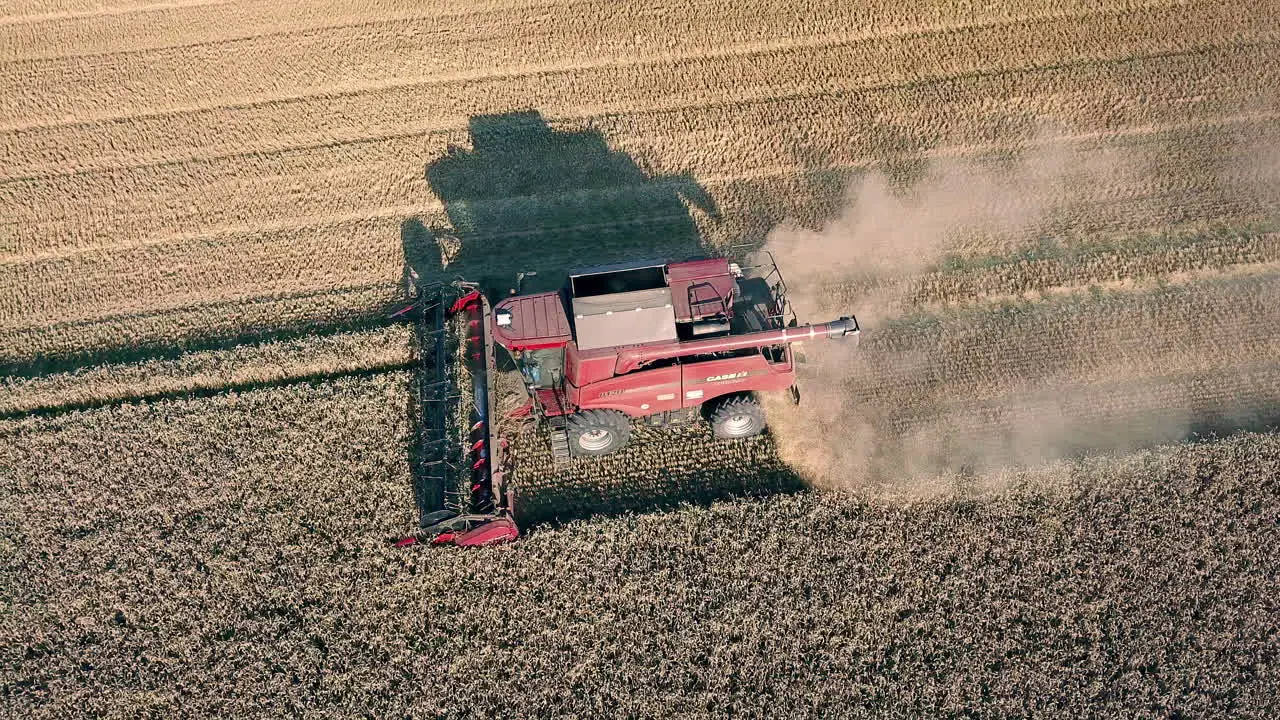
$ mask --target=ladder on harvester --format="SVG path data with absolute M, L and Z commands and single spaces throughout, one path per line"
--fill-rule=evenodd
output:
M 550 447 L 554 464 L 558 466 L 568 464 L 571 460 L 572 453 L 570 447 L 565 414 L 551 417 L 548 427 Z M 554 394 L 557 408 L 560 408 L 562 413 L 567 403 L 567 393 L 565 389 L 565 379 L 562 375 L 552 384 L 552 390 Z
M 549 428 L 550 440 L 550 444 L 553 461 L 558 465 L 568 463 L 571 459 L 571 455 L 567 430 L 564 428 Z

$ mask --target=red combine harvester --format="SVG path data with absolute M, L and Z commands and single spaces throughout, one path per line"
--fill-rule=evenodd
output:
M 521 374 L 529 400 L 507 417 L 533 416 L 546 431 L 557 462 L 612 453 L 627 445 L 633 419 L 656 427 L 708 421 L 716 437 L 729 441 L 759 435 L 767 426 L 755 393 L 787 391 L 799 402 L 792 344 L 807 340 L 852 337 L 856 343 L 860 331 L 856 319 L 846 316 L 820 325 L 799 325 L 787 300 L 785 283 L 771 255 L 768 264 L 743 268 L 723 258 L 671 262 L 639 262 L 573 271 L 560 291 L 511 296 L 493 305 L 474 284 L 462 282 L 429 290 L 410 286 L 416 302 L 395 315 L 419 308 L 422 370 L 419 401 L 423 416 L 420 459 L 439 510 L 423 514 L 420 536 L 435 544 L 484 545 L 515 539 L 519 534 L 508 481 L 513 470 L 504 459 L 505 440 L 496 436 L 494 383 L 500 346 Z M 466 463 L 451 462 L 448 451 L 461 445 L 466 451 Z M 450 501 L 448 487 L 460 488 Z

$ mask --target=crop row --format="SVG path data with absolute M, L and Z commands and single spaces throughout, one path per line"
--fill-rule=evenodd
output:
M 1 359 L 7 369 L 22 375 L 82 365 L 130 360 L 212 347 L 220 347 L 290 335 L 312 335 L 326 330 L 359 328 L 380 322 L 384 311 L 403 296 L 399 284 L 389 281 L 360 286 L 332 287 L 316 292 L 262 296 L 256 293 L 220 302 L 209 302 L 196 296 L 180 306 L 162 310 L 154 307 L 82 321 L 62 322 L 51 316 L 36 328 L 0 330 Z
M 14 222 L 5 231 L 9 260 L 0 272 L 13 292 L 0 299 L 7 332 L 24 335 L 14 347 L 21 355 L 86 346 L 82 339 L 60 337 L 69 323 L 87 339 L 126 315 L 131 326 L 150 313 L 201 315 L 192 305 L 325 292 L 395 280 L 405 244 L 397 223 L 409 212 L 432 224 L 445 222 L 412 162 L 414 138 L 260 156 L 251 134 L 242 139 L 253 150 L 235 157 L 18 182 L 10 187 Z M 856 158 L 830 154 L 834 130 L 876 108 L 835 95 L 822 108 L 801 97 L 782 119 L 808 115 L 832 120 L 804 131 L 801 145 L 787 144 L 782 121 L 760 124 L 766 135 L 721 138 L 706 120 L 719 112 L 654 114 L 655 122 L 694 121 L 688 130 L 670 127 L 655 135 L 619 126 L 621 147 L 636 141 L 637 159 L 657 167 L 708 166 L 713 176 L 702 186 L 727 220 L 718 224 L 696 216 L 699 231 L 712 244 L 756 238 L 783 216 L 815 219 L 841 203 L 840 189 L 853 173 L 847 166 L 941 133 L 869 133 Z M 608 259 L 626 256 L 628 244 L 657 248 L 668 235 L 675 255 L 694 250 L 693 226 L 680 217 L 694 179 L 672 179 L 672 185 L 637 182 L 640 169 L 605 188 L 561 187 L 555 200 L 531 199 L 530 179 L 499 153 L 464 170 L 492 194 L 466 198 L 468 214 L 481 222 L 466 231 L 474 249 L 459 270 L 513 272 L 581 256 L 581 247 L 617 246 Z M 1038 230 L 1072 227 L 1074 232 L 1219 220 L 1255 219 L 1269 207 L 1265 178 L 1255 193 L 1250 169 L 1202 162 L 1215 152 L 1247 153 L 1271 143 L 1265 119 L 1233 126 L 1241 147 L 1223 150 L 1196 125 L 1161 137 L 1166 143 L 1141 148 L 1130 165 L 1158 157 L 1160 172 L 1140 178 L 1132 171 L 1093 174 L 1067 211 Z M 1166 107 L 1176 116 L 1194 105 L 1196 122 L 1210 120 L 1244 96 L 1243 89 L 1276 65 L 1259 61 L 1266 49 L 1244 48 L 1140 61 L 1094 78 L 1116 92 L 1152 86 L 1141 117 L 1108 116 L 1104 125 L 1151 120 L 1152 107 Z M 942 103 L 914 103 L 918 107 L 950 107 L 945 116 L 971 118 L 984 86 L 1074 107 L 1079 98 L 1055 98 L 1045 76 L 1028 85 L 1026 77 L 957 80 Z M 751 170 L 714 178 L 714 167 L 741 164 L 732 149 L 751 146 L 762 159 L 765 176 L 753 179 Z M 61 163 L 110 153 L 63 146 Z M 1172 271 L 1204 267 L 1203 259 L 1171 260 Z M 531 250 L 553 234 L 564 252 Z M 1036 284 L 1015 273 L 996 281 L 1012 287 Z M 249 118 L 246 129 L 291 125 Z M 939 148 L 942 155 L 978 138 L 949 138 L 962 145 Z M 156 126 L 136 136 L 162 138 L 164 129 Z M 937 293 L 961 297 L 968 288 L 942 288 Z M 706 143 L 691 142 L 690 134 L 714 133 Z M 988 242 L 1016 246 L 1017 238 L 998 237 Z M 222 122 L 214 136 L 235 138 Z M 512 267 L 492 268 L 493 257 L 507 260 Z M 1106 107 L 1129 107 L 1118 94 Z M 1190 79 L 1186 86 L 1166 82 L 1170 76 Z M 711 148 L 703 159 L 689 146 Z M 1099 159 L 1115 150 L 1102 142 Z M 1097 272 L 1115 271 L 1102 259 Z
M 120 314 L 161 310 L 246 297 L 283 296 L 292 293 L 343 288 L 385 282 L 394 284 L 401 276 L 403 255 L 399 247 L 399 223 L 392 220 L 317 225 L 286 232 L 259 231 L 246 235 L 216 236 L 160 247 L 141 245 L 110 251 L 93 251 L 32 265 L 4 266 L 3 283 L 15 291 L 0 302 L 0 328 L 26 328 L 61 321 L 76 321 Z
M 509 450 L 516 469 L 513 482 L 517 511 L 524 522 L 558 521 L 691 502 L 706 502 L 734 495 L 753 495 L 795 490 L 802 487 L 801 480 L 778 459 L 772 440 L 766 436 L 738 443 L 716 442 L 706 426 L 698 425 L 673 431 L 649 428 L 635 422 L 630 444 L 618 453 L 602 458 L 584 458 L 565 465 L 553 462 L 547 435 L 529 428 L 508 435 L 513 442 Z
M 5 268 L 12 274 L 31 264 L 65 263 L 77 253 L 127 251 L 140 244 L 165 253 L 197 241 L 248 242 L 261 233 L 299 233 L 298 244 L 315 244 L 301 235 L 316 225 L 386 224 L 409 214 L 444 225 L 443 206 L 423 176 L 422 159 L 436 160 L 444 150 L 414 149 L 409 142 L 378 142 L 376 147 L 355 147 L 328 154 L 318 150 L 270 158 L 237 158 L 214 162 L 26 182 L 10 187 L 14 225 L 7 229 Z M 830 158 L 831 162 L 853 161 L 862 165 L 805 167 L 792 162 L 710 178 L 699 175 L 644 175 L 637 164 L 657 151 L 648 141 L 634 157 L 607 154 L 583 136 L 562 135 L 560 148 L 529 139 L 480 152 L 457 167 L 478 188 L 464 196 L 469 211 L 503 221 L 474 229 L 480 241 L 503 233 L 553 236 L 569 224 L 639 223 L 674 210 L 667 201 L 698 187 L 716 203 L 723 220 L 707 223 L 707 241 L 728 246 L 746 236 L 760 237 L 783 217 L 818 225 L 842 206 L 849 183 L 863 170 L 879 167 L 893 174 L 895 163 L 869 160 L 876 152 L 867 146 L 861 158 Z M 1058 189 L 1061 196 L 1038 201 L 1047 215 L 1026 229 L 1040 235 L 1073 233 L 1078 235 L 1259 214 L 1274 202 L 1265 180 L 1251 172 L 1247 153 L 1264 154 L 1271 143 L 1270 123 L 1256 121 L 1171 129 L 1151 136 L 1100 138 L 1076 136 L 1022 148 L 1022 154 L 1036 159 L 1055 152 L 1072 160 L 1059 176 L 1042 179 L 1042 190 Z M 916 168 L 967 162 L 976 169 L 997 167 L 990 161 L 949 157 L 957 148 L 945 146 L 911 155 Z M 551 179 L 552 193 L 543 184 L 531 185 L 528 175 L 556 168 L 556 150 L 594 173 L 590 180 L 579 171 Z M 663 140 L 670 158 L 681 144 L 686 154 L 698 151 L 700 140 Z M 987 250 L 1020 245 L 1018 237 L 974 240 Z M 396 245 L 396 232 L 370 239 L 370 249 Z M 1245 134 L 1236 148 L 1204 133 Z M 1012 198 L 986 211 L 1025 211 Z M 1241 161 L 1210 164 L 1211 156 L 1230 151 Z M 1017 151 L 1017 139 L 1012 146 L 977 147 L 974 152 Z M 738 137 L 743 146 L 755 141 L 777 143 L 778 137 Z M 513 152 L 525 158 L 522 166 L 510 165 Z M 1146 166 L 1159 156 L 1161 165 L 1156 173 Z M 384 151 L 400 152 L 400 160 L 384 156 Z
M 1243 275 L 1148 289 L 1073 292 L 1038 300 L 1012 301 L 993 307 L 973 307 L 897 318 L 876 329 L 855 352 L 869 358 L 917 353 L 943 359 L 968 368 L 986 357 L 993 377 L 1022 366 L 1044 374 L 1069 370 L 1081 377 L 1092 374 L 1083 361 L 1113 368 L 1117 362 L 1135 363 L 1135 370 L 1148 358 L 1179 354 L 1189 363 L 1200 358 L 1230 358 L 1255 352 L 1265 355 L 1280 338 L 1274 330 L 1280 284 L 1274 272 L 1255 275 Z M 891 373 L 895 363 L 884 363 L 884 370 Z M 971 393 L 972 387 L 961 386 L 956 389 Z
M 876 313 L 890 315 L 894 310 L 912 312 L 915 308 L 951 304 L 969 304 L 981 299 L 989 303 L 1083 289 L 1093 285 L 1131 287 L 1161 279 L 1194 277 L 1197 273 L 1206 275 L 1218 272 L 1261 273 L 1280 261 L 1280 236 L 1264 227 L 1256 231 L 1219 228 L 1211 230 L 1120 238 L 1111 243 L 1095 242 L 1081 245 L 1051 241 L 1019 254 L 969 259 L 942 259 L 940 267 L 923 273 L 893 277 L 869 277 L 826 284 L 816 294 L 815 302 L 822 307 L 840 307 L 872 297 L 892 303 L 895 307 L 877 307 Z
M 958 17 L 940 9 L 930 13 L 904 13 L 901 9 L 821 7 L 799 24 L 791 13 L 725 7 L 717 22 L 704 22 L 706 8 L 693 3 L 662 8 L 623 6 L 601 9 L 597 18 L 576 6 L 517 23 L 505 12 L 412 22 L 372 17 L 359 24 L 295 35 L 265 34 L 235 42 L 185 42 L 173 47 L 92 57 L 53 58 L 0 65 L 0 90 L 13 99 L 7 114 L 19 123 L 77 120 L 131 114 L 139 108 L 162 111 L 221 102 L 242 104 L 302 95 L 335 94 L 379 85 L 438 84 L 440 80 L 572 72 L 612 65 L 700 63 L 717 56 L 782 49 L 835 40 L 867 46 L 887 63 L 918 63 L 920 55 L 875 52 L 885 45 L 914 42 L 913 36 L 972 36 L 975 44 L 952 43 L 951 54 L 966 55 L 982 45 L 1000 49 L 997 59 L 1013 54 L 1059 60 L 1119 38 L 1136 49 L 1167 44 L 1171 38 L 1202 38 L 1214 30 L 1248 33 L 1272 28 L 1270 13 L 1200 4 L 1179 13 L 1158 4 L 1102 7 L 1006 10 Z M 35 87 L 53 77 L 85 89 L 80 95 L 57 95 L 43 101 Z M 930 62 L 943 67 L 950 56 L 940 48 Z M 1164 25 L 1172 31 L 1165 37 L 1151 31 Z
M 713 714 L 906 717 L 966 712 L 1006 715 L 1176 714 L 1262 718 L 1276 714 L 1275 553 L 1280 445 L 1274 435 L 1247 435 L 1116 458 L 1102 457 L 1004 474 L 1002 494 L 948 494 L 914 502 L 868 493 L 810 493 L 571 523 L 553 532 L 531 531 L 516 546 L 478 553 L 397 550 L 385 542 L 412 523 L 405 458 L 407 375 L 390 374 L 0 423 L 0 503 L 11 611 L 0 617 L 0 660 L 8 707 L 31 718 L 91 713 L 204 715 L 260 711 L 265 702 L 282 712 L 394 715 Z
M 14 292 L 0 299 L 0 314 L 12 330 L 174 310 L 202 303 L 335 290 L 363 283 L 395 283 L 407 242 L 395 214 L 379 219 L 321 222 L 294 228 L 242 231 L 82 251 L 2 267 Z M 467 249 L 454 272 L 508 275 L 533 267 L 554 268 L 559 260 L 554 249 L 535 241 L 553 233 L 564 254 L 585 262 L 593 252 L 602 261 L 625 257 L 632 246 L 643 245 L 663 254 L 686 255 L 698 251 L 694 223 L 686 215 L 682 198 L 701 192 L 692 181 L 619 186 L 617 190 L 576 195 L 571 188 L 555 199 L 502 198 L 477 202 L 467 208 L 476 225 L 464 236 Z M 1179 247 L 1150 252 L 1150 240 L 1128 249 L 1120 231 L 1106 235 L 1115 253 L 1089 248 L 1060 257 L 1018 257 L 1016 262 L 995 259 L 981 271 L 936 274 L 922 279 L 915 300 L 952 302 L 976 295 L 1018 294 L 1071 284 L 1222 268 L 1239 263 L 1272 261 L 1274 253 L 1269 236 L 1210 235 Z M 1175 207 L 1182 215 L 1189 211 L 1180 194 L 1165 197 L 1159 192 L 1154 196 L 1106 197 L 1046 222 L 1073 229 L 1069 238 L 1079 238 L 1090 223 L 1102 223 L 1108 215 L 1127 214 L 1129 221 L 1152 221 L 1130 207 Z M 1007 234 L 968 241 L 974 253 L 984 241 L 992 247 L 1018 246 L 1018 239 Z M 1265 193 L 1252 202 L 1241 195 L 1233 211 L 1265 212 Z M 746 206 L 757 193 L 747 191 L 742 201 L 720 210 L 750 220 L 737 206 Z M 1194 222 L 1213 217 L 1224 207 L 1211 205 L 1187 219 Z M 845 286 L 845 294 L 858 295 L 868 288 L 856 283 Z M 1034 223 L 1022 233 L 1040 232 L 1052 227 Z M 711 193 L 742 194 L 743 186 Z M 869 206 L 860 210 L 871 216 L 881 209 Z M 792 193 L 813 190 L 799 182 Z M 253 225 L 248 216 L 240 224 Z
M 730 43 L 759 42 L 842 27 L 890 35 L 928 28 L 1020 19 L 1030 16 L 1115 9 L 1118 3 L 1048 3 L 1043 0 L 993 3 L 977 12 L 942 5 L 908 9 L 880 0 L 855 6 L 834 2 L 814 2 L 804 17 L 789 16 L 785 0 L 762 1 L 751 12 L 727 2 L 671 2 L 656 6 L 631 0 L 622 2 L 533 0 L 490 0 L 457 7 L 424 8 L 399 0 L 371 2 L 331 0 L 315 8 L 280 8 L 264 2 L 238 3 L 231 7 L 193 3 L 126 14 L 117 3 L 110 13 L 51 17 L 35 27 L 4 28 L 9 58 L 53 64 L 87 55 L 132 55 L 146 53 L 159 66 L 182 63 L 177 49 L 196 45 L 201 52 L 187 62 L 207 61 L 207 55 L 235 50 L 246 66 L 274 62 L 311 76 L 312 84 L 332 85 L 350 81 L 356 71 L 377 64 L 393 77 L 420 71 L 424 66 L 440 74 L 456 74 L 521 63 L 531 54 L 565 63 L 607 56 L 669 53 L 674 46 L 703 49 Z M 423 55 L 413 40 L 430 32 L 451 37 L 452 42 L 435 46 L 434 55 Z M 173 100 L 188 100 L 226 80 L 208 76 Z M 333 46 L 352 48 L 344 63 L 322 51 Z M 297 56 L 321 55 L 316 67 L 307 67 Z M 645 33 L 655 25 L 668 25 L 670 35 Z
M 162 258 L 148 259 L 146 247 L 136 250 L 127 265 L 147 267 L 151 272 L 136 272 L 127 286 L 110 284 L 110 265 L 83 265 L 84 274 L 96 283 L 70 282 L 76 274 L 71 269 L 41 290 L 10 298 L 11 328 L 4 358 L 9 363 L 178 342 L 196 347 L 213 339 L 265 333 L 316 323 L 344 323 L 346 318 L 370 316 L 393 301 L 397 294 L 395 278 L 378 266 L 396 267 L 399 263 L 353 252 L 345 256 L 359 267 L 325 266 L 304 249 L 291 251 L 298 264 L 272 284 L 260 285 L 251 274 L 211 276 L 191 294 L 183 277 L 166 276 Z M 805 319 L 820 320 L 819 315 L 855 310 L 881 324 L 899 313 L 915 314 L 918 306 L 1023 303 L 1021 298 L 1070 294 L 1099 283 L 1116 287 L 1119 297 L 1139 297 L 1124 289 L 1127 284 L 1176 279 L 1189 273 L 1221 271 L 1244 278 L 1248 293 L 1268 293 L 1269 283 L 1251 278 L 1279 259 L 1272 232 L 1218 231 L 1192 235 L 1126 238 L 1096 247 L 1049 244 L 1021 256 L 963 260 L 923 274 L 873 277 L 824 285 Z M 467 275 L 511 276 L 523 268 L 568 266 L 576 262 L 623 260 L 638 243 L 677 256 L 698 251 L 686 219 L 665 224 L 588 227 L 563 232 L 564 253 L 533 245 L 518 235 L 484 249 L 468 246 L 451 270 Z M 1207 338 L 1186 323 L 1197 313 L 1211 309 L 1220 333 L 1224 323 L 1245 322 L 1270 308 L 1267 300 L 1236 293 L 1230 299 L 1204 300 L 1210 304 L 1184 307 L 1176 292 L 1158 295 L 1157 303 L 1176 300 L 1177 311 L 1158 312 L 1159 323 L 1142 322 L 1156 336 L 1194 342 Z M 1127 315 L 1098 327 L 1101 316 L 1081 325 L 1080 348 L 1102 351 L 1098 343 L 1126 332 Z M 270 237 L 257 249 L 266 263 L 278 251 Z M 897 330 L 881 338 L 902 338 L 901 330 L 928 319 L 895 321 Z M 1041 315 L 1013 313 L 1025 323 L 1043 322 Z M 804 279 L 806 266 L 787 267 L 798 279 Z M 347 284 L 366 275 L 371 281 L 366 286 Z M 327 233 L 316 231 L 317 241 L 332 243 Z M 996 337 L 1010 328 L 996 327 Z
M 1271 110 L 1270 102 L 1253 94 L 1256 88 L 1275 86 L 1275 48 L 1267 43 L 1241 44 L 1230 35 L 1234 29 L 1245 40 L 1258 32 L 1250 27 L 1184 28 L 1189 45 L 1178 35 L 1159 36 L 1154 47 L 1136 46 L 1124 38 L 1157 37 L 1148 27 L 1121 38 L 1096 35 L 1065 57 L 1020 58 L 1017 54 L 1064 27 L 1087 35 L 1094 28 L 1061 23 L 1023 29 L 1020 38 L 993 27 L 990 38 L 924 35 L 872 42 L 797 48 L 782 52 L 635 66 L 568 68 L 560 72 L 433 83 L 429 88 L 374 85 L 356 92 L 191 109 L 175 113 L 124 115 L 89 122 L 3 131 L 0 140 L 6 159 L 3 178 L 40 177 L 149 164 L 212 160 L 234 154 L 264 154 L 393 140 L 429 157 L 443 134 L 464 130 L 469 116 L 531 107 L 556 120 L 600 123 L 623 147 L 659 144 L 644 154 L 662 170 L 696 167 L 702 175 L 829 157 L 827 164 L 866 162 L 869 150 L 893 150 L 893 144 L 988 144 L 1032 131 L 1046 117 L 1081 131 L 1101 132 Z M 966 56 L 947 67 L 928 64 L 946 47 L 962 48 Z M 1009 48 L 977 55 L 975 47 Z M 743 134 L 762 136 L 752 143 L 740 142 Z M 1137 92 L 1147 97 L 1141 104 L 1131 101 Z
M 140 362 L 103 365 L 79 371 L 45 374 L 32 377 L 7 377 L 0 381 L 0 417 L 38 411 L 51 411 L 152 399 L 183 394 L 251 388 L 260 385 L 285 383 L 352 373 L 404 368 L 412 362 L 413 351 L 409 329 L 403 325 L 376 329 L 236 346 L 230 349 L 187 352 L 174 359 L 153 359 Z

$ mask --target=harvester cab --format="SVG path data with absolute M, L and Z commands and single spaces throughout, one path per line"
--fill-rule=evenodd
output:
M 787 286 L 771 255 L 762 265 L 743 267 L 722 257 L 677 262 L 643 261 L 573 271 L 560 291 L 512 295 L 492 305 L 475 285 L 459 282 L 415 298 L 422 347 L 418 402 L 422 417 L 419 445 L 429 507 L 440 507 L 424 514 L 422 535 L 439 544 L 482 545 L 514 539 L 518 534 L 509 482 L 513 470 L 505 460 L 506 442 L 496 428 L 494 381 L 498 347 L 511 357 L 527 393 L 527 401 L 506 417 L 533 416 L 544 431 L 557 462 L 613 453 L 628 444 L 633 421 L 660 427 L 707 421 L 718 439 L 735 440 L 758 435 L 767 427 L 757 393 L 789 391 L 798 402 L 793 345 L 806 340 L 860 337 L 856 319 L 848 315 L 819 325 L 799 325 L 787 299 Z M 454 460 L 460 446 L 466 460 Z

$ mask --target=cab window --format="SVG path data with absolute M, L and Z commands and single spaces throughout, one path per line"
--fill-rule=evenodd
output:
M 563 376 L 564 366 L 564 346 L 560 347 L 522 351 L 516 354 L 516 363 L 529 386 L 540 389 L 547 389 L 555 387 Z

